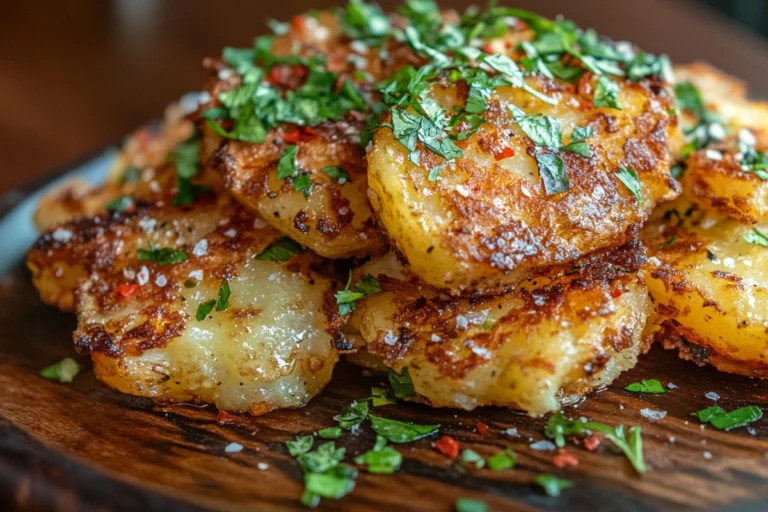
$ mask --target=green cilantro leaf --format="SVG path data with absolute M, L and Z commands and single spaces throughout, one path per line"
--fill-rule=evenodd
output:
M 593 98 L 594 105 L 597 107 L 606 107 L 621 110 L 618 97 L 619 95 L 619 87 L 617 83 L 604 75 L 601 75 L 598 79 Z
M 304 247 L 290 238 L 285 236 L 281 236 L 276 239 L 263 251 L 255 257 L 255 259 L 265 261 L 272 261 L 283 262 L 288 261 L 295 255 L 303 252 Z
M 686 81 L 675 84 L 675 94 L 678 104 L 681 109 L 686 110 L 701 118 L 705 115 L 705 106 L 700 91 L 697 86 L 690 82 Z
M 757 229 L 758 228 L 753 228 L 753 230 L 746 233 L 743 237 L 744 241 L 751 244 L 763 246 L 768 247 L 768 237 Z
M 562 491 L 573 486 L 573 482 L 562 479 L 550 474 L 542 474 L 536 477 L 536 483 L 542 487 L 546 494 L 552 497 L 556 497 L 560 495 Z
M 368 402 L 363 400 L 364 401 L 355 402 L 345 407 L 340 414 L 333 418 L 338 422 L 340 427 L 347 430 L 351 429 L 356 426 L 361 424 L 365 420 L 368 415 Z
M 305 198 L 309 197 L 313 184 L 310 177 L 308 173 L 302 173 L 292 178 L 292 182 L 295 190 L 301 192 Z
M 655 379 L 647 379 L 627 385 L 624 389 L 628 391 L 642 393 L 659 394 L 663 394 L 667 392 L 663 385 L 659 380 Z
M 304 451 L 297 454 L 297 460 L 299 464 L 304 472 L 322 473 L 336 466 L 343 459 L 346 452 L 346 448 L 336 448 L 334 441 L 329 441 L 318 446 L 316 450 L 312 451 Z M 303 449 L 306 444 L 302 444 L 299 448 Z
M 710 422 L 714 417 L 727 413 L 726 410 L 719 406 L 712 406 L 707 408 L 691 414 L 692 416 L 696 416 L 701 422 L 706 423 Z
M 567 419 L 562 413 L 558 412 L 549 418 L 545 433 L 548 438 L 552 439 L 559 448 L 565 447 L 565 436 L 570 435 L 588 436 L 593 432 L 599 432 L 621 449 L 632 465 L 638 473 L 644 473 L 646 469 L 642 449 L 641 428 L 636 426 L 630 428 L 626 436 L 623 425 L 612 427 L 602 423 L 576 421 Z
M 80 372 L 82 368 L 79 363 L 72 358 L 65 358 L 58 362 L 41 370 L 39 374 L 44 378 L 63 383 L 71 383 Z
M 403 399 L 410 398 L 416 395 L 412 379 L 411 379 L 408 368 L 405 366 L 400 374 L 396 373 L 393 369 L 388 368 L 388 375 L 389 381 L 395 396 L 398 399 Z
M 388 419 L 369 414 L 373 430 L 379 435 L 391 442 L 400 444 L 414 441 L 433 434 L 439 430 L 440 425 L 420 425 L 412 423 Z
M 171 248 L 164 248 L 158 249 L 152 248 L 151 250 L 141 249 L 141 248 L 137 250 L 137 259 L 141 261 L 153 261 L 157 263 L 161 266 L 179 263 L 187 261 L 188 257 L 187 253 L 182 250 L 178 250 Z
M 638 205 L 643 205 L 642 185 L 635 171 L 630 167 L 621 167 L 616 176 L 626 187 L 629 191 L 633 193 L 637 201 Z
M 659 245 L 659 249 L 664 249 L 669 247 L 673 245 L 677 240 L 677 236 L 674 236 L 670 238 L 670 239 Z
M 565 165 L 561 157 L 555 154 L 538 154 L 536 159 L 541 178 L 543 182 L 546 194 L 549 196 L 568 191 L 570 188 L 570 183 L 566 171 Z
M 352 492 L 355 486 L 355 479 L 357 476 L 357 471 L 353 468 L 345 464 L 339 464 L 324 472 L 306 472 L 304 478 L 305 486 L 305 490 L 302 496 L 302 503 L 312 506 L 316 506 L 320 498 L 333 499 L 338 500 Z

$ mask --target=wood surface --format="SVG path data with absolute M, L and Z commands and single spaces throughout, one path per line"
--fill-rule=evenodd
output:
M 0 510 L 112 511 L 281 510 L 300 509 L 301 472 L 282 444 L 287 440 L 334 424 L 332 417 L 348 402 L 367 396 L 370 385 L 379 381 L 346 364 L 339 365 L 332 385 L 306 408 L 244 419 L 239 426 L 218 426 L 214 410 L 189 406 L 164 406 L 112 392 L 86 371 L 71 386 L 49 382 L 37 377 L 38 370 L 73 353 L 71 335 L 75 319 L 41 304 L 22 266 L 0 280 L 0 387 Z M 518 467 L 506 472 L 458 471 L 425 440 L 399 447 L 406 460 L 396 475 L 359 475 L 356 491 L 339 502 L 323 500 L 321 510 L 450 510 L 457 496 L 485 499 L 494 510 L 575 510 L 596 511 L 699 510 L 768 511 L 768 418 L 754 424 L 754 435 L 744 428 L 727 433 L 701 427 L 690 413 L 714 404 L 703 395 L 710 390 L 722 396 L 717 404 L 729 410 L 749 403 L 768 408 L 765 383 L 700 368 L 656 346 L 638 367 L 601 392 L 566 410 L 567 415 L 643 427 L 649 474 L 637 477 L 625 459 L 605 442 L 595 454 L 575 446 L 567 449 L 581 461 L 577 469 L 557 470 L 551 462 L 554 453 L 530 450 L 529 442 L 542 439 L 545 419 L 532 419 L 513 411 L 485 407 L 472 413 L 406 404 L 387 406 L 375 412 L 388 417 L 442 425 L 441 433 L 455 437 L 466 447 L 488 456 L 509 445 L 519 453 Z M 74 0 L 70 2 L 1 2 L 0 16 L 0 192 L 18 186 L 121 136 L 160 113 L 167 102 L 200 85 L 200 59 L 226 45 L 247 45 L 268 18 L 284 19 L 307 8 L 335 5 L 334 1 L 133 1 Z M 630 1 L 605 0 L 515 1 L 516 5 L 551 15 L 561 13 L 616 38 L 630 39 L 655 52 L 666 52 L 679 62 L 703 58 L 752 82 L 757 95 L 768 96 L 768 50 L 763 42 L 683 2 L 656 0 Z M 577 483 L 559 498 L 548 498 L 530 483 L 539 472 L 554 472 Z M 666 395 L 637 395 L 621 390 L 625 383 L 652 377 L 679 386 Z M 373 433 L 366 425 L 358 437 L 346 433 L 338 443 L 348 448 L 347 461 L 373 444 Z M 663 420 L 651 424 L 638 412 L 645 407 L 669 412 Z M 24 190 L 0 199 L 0 215 L 24 196 Z M 224 447 L 234 440 L 246 447 L 240 454 L 224 454 Z M 478 420 L 490 425 L 485 436 L 474 429 Z M 519 429 L 519 438 L 502 434 L 510 426 Z

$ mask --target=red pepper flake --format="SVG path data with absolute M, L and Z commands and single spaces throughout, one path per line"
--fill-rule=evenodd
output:
M 217 423 L 221 425 L 230 424 L 236 424 L 241 422 L 241 417 L 227 412 L 223 410 L 219 410 L 217 416 Z
M 587 71 L 580 79 L 578 85 L 578 91 L 580 95 L 590 97 L 592 96 L 592 87 L 591 83 L 592 73 Z
M 596 451 L 600 444 L 600 439 L 594 435 L 591 435 L 584 440 L 584 444 L 585 448 L 589 451 Z
M 482 50 L 486 53 L 490 54 L 494 54 L 495 52 L 493 46 L 490 44 L 485 44 L 482 48 Z
M 495 154 L 495 158 L 497 161 L 500 160 L 514 156 L 516 154 L 515 150 L 509 147 L 505 147 L 501 152 Z
M 295 128 L 283 134 L 282 137 L 283 141 L 290 144 L 297 144 L 301 142 L 305 142 L 314 139 L 317 135 L 317 131 L 310 127 L 301 127 L 299 128 Z
M 441 439 L 434 443 L 434 448 L 447 457 L 451 459 L 457 459 L 459 452 L 459 444 L 454 438 L 447 436 L 443 436 Z
M 127 298 L 139 290 L 139 284 L 127 284 L 123 283 L 116 288 L 115 293 L 123 298 Z
M 574 467 L 578 466 L 579 462 L 577 458 L 571 454 L 564 450 L 560 450 L 554 457 L 552 461 L 556 467 L 561 469 L 567 466 L 570 467 Z
M 483 435 L 487 434 L 488 430 L 488 426 L 485 423 L 481 422 L 477 422 L 476 427 L 477 431 L 481 434 Z
M 290 23 L 293 29 L 301 31 L 304 28 L 306 24 L 306 20 L 305 15 L 298 15 L 293 18 Z
M 611 297 L 615 299 L 620 297 L 622 295 L 622 291 L 621 290 L 617 288 L 612 291 L 610 295 L 611 295 Z

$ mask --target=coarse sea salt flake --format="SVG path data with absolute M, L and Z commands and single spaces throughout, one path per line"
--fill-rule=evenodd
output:
M 207 254 L 208 247 L 208 243 L 207 239 L 203 238 L 194 245 L 192 252 L 194 256 L 199 257 L 203 256 Z
M 67 229 L 61 228 L 57 228 L 51 235 L 54 240 L 58 242 L 65 243 L 70 242 L 73 236 L 73 232 Z
M 240 444 L 235 442 L 232 442 L 225 447 L 225 452 L 228 453 L 236 453 L 242 451 L 244 447 Z
M 641 416 L 642 416 L 650 421 L 658 421 L 662 419 L 667 415 L 667 411 L 660 411 L 654 410 L 647 408 L 645 408 L 640 411 Z
M 716 393 L 712 391 L 705 393 L 705 397 L 710 400 L 714 401 L 718 401 L 720 398 L 719 394 Z

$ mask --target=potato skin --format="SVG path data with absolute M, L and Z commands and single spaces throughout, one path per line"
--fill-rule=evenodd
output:
M 67 243 L 45 234 L 30 256 L 71 266 L 78 260 L 82 273 L 76 296 L 78 327 L 74 335 L 76 350 L 92 357 L 97 378 L 125 393 L 171 401 L 193 401 L 211 403 L 224 410 L 261 414 L 277 408 L 302 406 L 328 383 L 337 358 L 331 326 L 337 322 L 326 302 L 332 299 L 333 282 L 314 271 L 323 262 L 307 250 L 285 262 L 263 261 L 254 258 L 280 235 L 228 197 L 210 197 L 187 207 L 159 206 L 138 208 L 134 213 L 107 215 L 62 226 L 73 234 Z M 151 246 L 184 250 L 189 258 L 184 262 L 166 265 L 137 259 L 137 249 Z M 196 320 L 198 304 L 215 298 L 225 278 L 231 290 L 227 311 L 212 311 L 206 319 Z
M 392 243 L 405 257 L 412 272 L 426 283 L 455 293 L 496 293 L 523 280 L 536 269 L 572 261 L 595 250 L 627 243 L 635 236 L 656 203 L 676 198 L 678 185 L 669 173 L 670 158 L 668 144 L 670 133 L 677 131 L 675 118 L 668 113 L 674 103 L 666 83 L 619 82 L 622 110 L 591 107 L 573 87 L 560 81 L 529 77 L 529 84 L 559 100 L 558 106 L 550 106 L 521 89 L 500 87 L 483 116 L 487 121 L 477 133 L 459 144 L 465 155 L 446 167 L 436 182 L 428 179 L 429 170 L 445 161 L 425 150 L 418 166 L 409 161 L 406 148 L 395 139 L 391 127 L 382 127 L 377 131 L 367 159 L 371 202 Z M 559 119 L 567 145 L 574 126 L 591 126 L 596 134 L 588 140 L 592 149 L 588 157 L 565 151 L 559 153 L 566 166 L 571 186 L 570 191 L 547 197 L 534 156 L 551 150 L 534 147 L 533 141 L 523 134 L 508 107 L 512 104 L 529 114 L 542 113 Z M 466 93 L 459 85 L 448 83 L 434 86 L 431 94 L 448 112 Z M 642 205 L 616 177 L 620 167 L 633 167 L 642 185 Z M 514 156 L 497 159 L 506 147 L 514 151 Z
M 480 406 L 493 405 L 519 408 L 534 416 L 559 409 L 560 403 L 574 400 L 596 387 L 608 384 L 621 372 L 634 366 L 638 356 L 649 347 L 644 332 L 648 319 L 653 313 L 642 271 L 646 256 L 641 245 L 634 242 L 615 250 L 594 255 L 578 261 L 575 265 L 549 269 L 535 274 L 521 284 L 518 290 L 494 297 L 455 298 L 412 279 L 406 281 L 389 277 L 386 273 L 398 276 L 398 266 L 391 254 L 385 262 L 375 260 L 358 271 L 362 273 L 387 272 L 378 276 L 385 292 L 367 298 L 357 307 L 346 329 L 351 333 L 357 332 L 366 345 L 366 354 L 376 356 L 385 366 L 400 372 L 407 366 L 419 398 L 435 407 L 456 407 L 470 410 Z M 376 363 L 369 359 L 364 363 L 369 366 Z
M 768 248 L 748 243 L 742 238 L 753 229 L 714 212 L 703 210 L 684 197 L 657 210 L 641 235 L 649 251 L 652 268 L 648 273 L 648 287 L 659 314 L 659 323 L 664 327 L 657 337 L 666 347 L 679 350 L 682 356 L 701 364 L 709 363 L 723 371 L 754 377 L 768 378 L 768 313 Z M 768 232 L 768 225 L 757 225 L 762 232 Z

